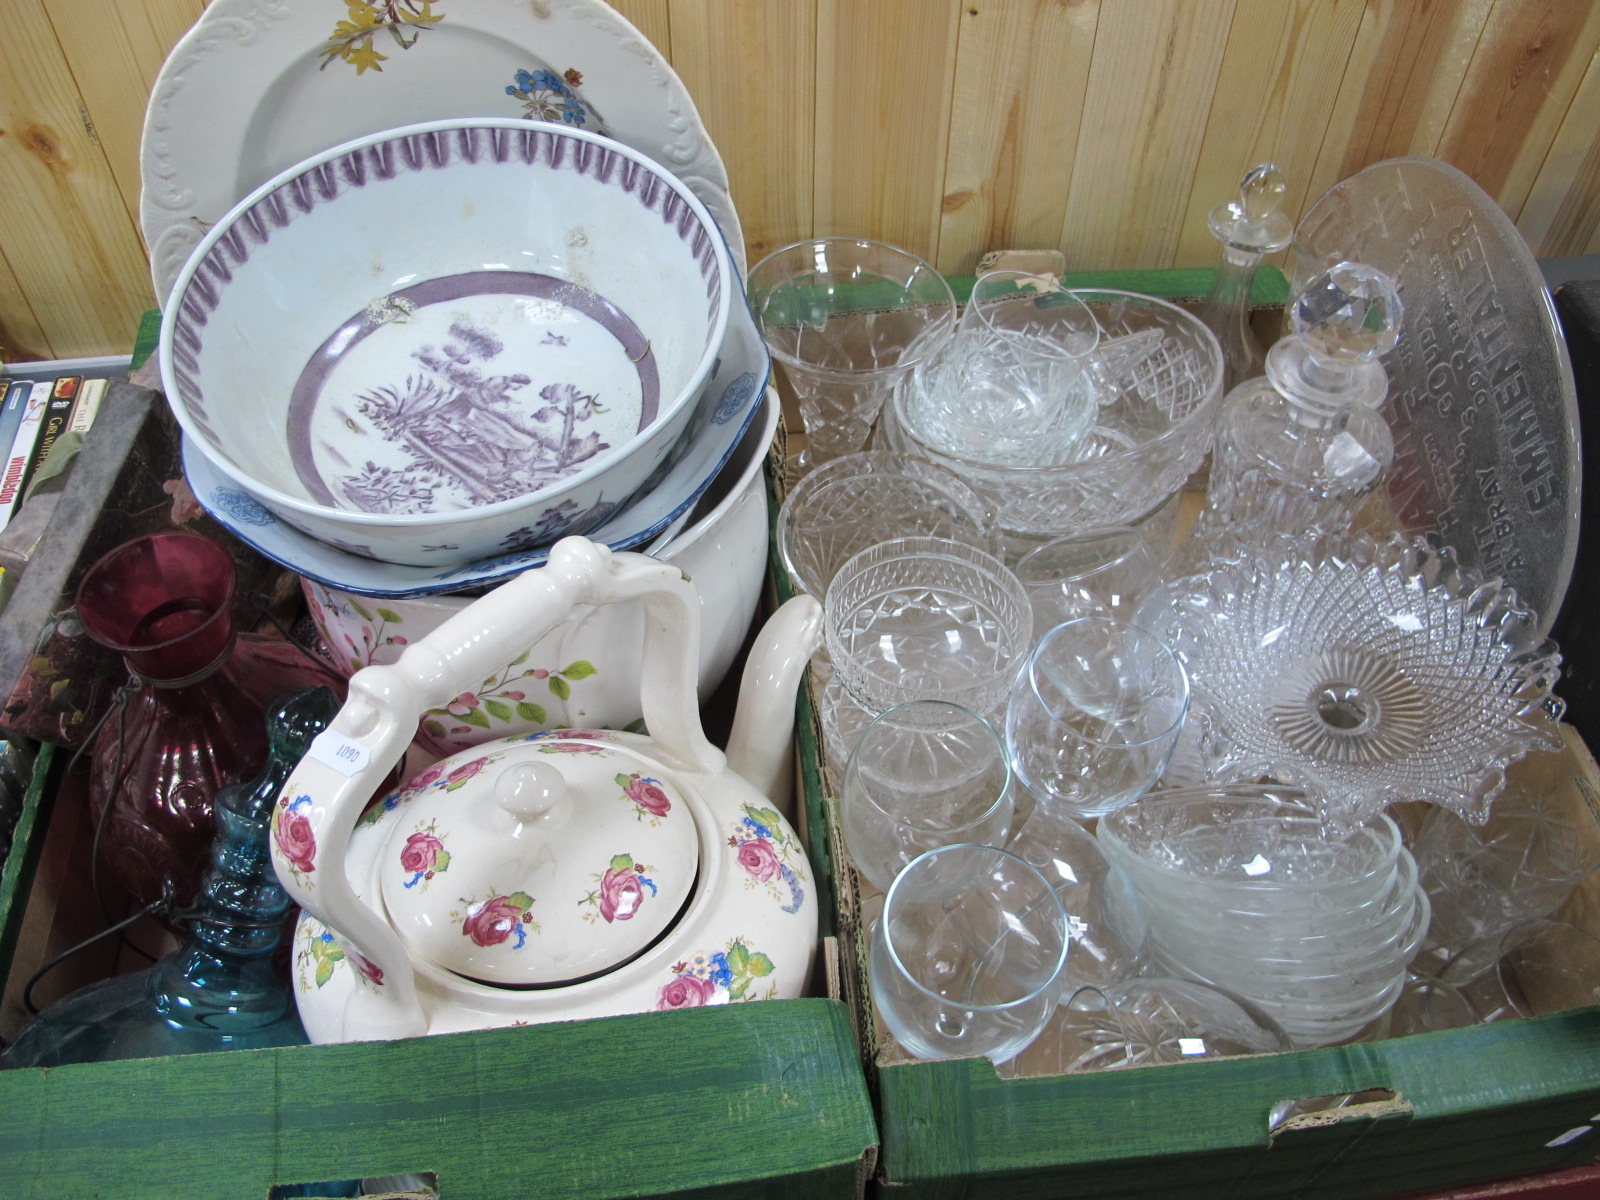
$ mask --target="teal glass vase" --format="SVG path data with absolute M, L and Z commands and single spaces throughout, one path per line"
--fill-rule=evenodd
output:
M 291 902 L 276 878 L 269 853 L 269 822 L 274 802 L 293 768 L 338 710 L 339 702 L 330 688 L 318 687 L 289 694 L 270 708 L 267 715 L 268 761 L 255 780 L 222 788 L 215 797 L 217 836 L 184 944 L 148 969 L 92 984 L 53 1004 L 28 1024 L 0 1058 L 0 1068 L 47 1067 L 71 1063 L 301 1044 L 307 1042 L 290 988 L 274 970 L 273 955 L 282 942 Z

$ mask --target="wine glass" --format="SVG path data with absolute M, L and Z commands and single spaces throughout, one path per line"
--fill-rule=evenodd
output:
M 906 250 L 861 238 L 825 238 L 800 242 L 775 251 L 756 264 L 749 274 L 748 291 L 756 322 L 772 355 L 783 364 L 798 401 L 808 443 L 796 461 L 801 471 L 839 455 L 862 450 L 885 399 L 910 369 L 933 354 L 953 335 L 957 308 L 948 284 L 931 265 Z
M 1005 730 L 1015 772 L 1039 803 L 1079 819 L 1098 817 L 1129 804 L 1156 783 L 1170 758 L 1188 710 L 1189 686 L 1184 666 L 1163 640 L 1137 626 L 1103 617 L 1085 617 L 1056 626 L 1041 639 L 1010 691 Z
M 1108 860 L 1097 838 L 1072 818 L 1039 804 L 1005 847 L 1039 869 L 1049 881 L 1067 912 L 1073 941 L 1062 985 L 1068 991 L 1087 985 L 1108 987 L 1131 978 L 1143 971 L 1148 957 L 1149 920 L 1141 896 L 1124 870 Z
M 1047 630 L 1066 621 L 1089 616 L 1109 617 L 1143 627 L 1165 637 L 1175 620 L 1175 612 L 1154 556 L 1142 531 L 1124 524 L 1090 529 L 1054 539 L 1026 553 L 1013 569 L 1029 595 L 1036 629 Z
M 1003 737 L 985 718 L 960 706 L 938 701 L 916 701 L 893 708 L 876 718 L 863 733 L 848 762 L 841 794 L 842 822 L 846 848 L 857 870 L 876 886 L 887 891 L 901 868 L 926 851 L 954 843 L 1001 844 L 1007 835 L 1013 812 L 1011 773 Z
M 984 1055 L 999 1065 L 1026 1048 L 1047 1025 L 1054 1010 L 1070 942 L 1065 911 L 1043 875 L 1021 859 L 997 847 L 959 844 L 931 850 L 909 863 L 895 879 L 874 932 L 870 958 L 871 991 L 878 1014 L 903 1048 L 921 1059 Z

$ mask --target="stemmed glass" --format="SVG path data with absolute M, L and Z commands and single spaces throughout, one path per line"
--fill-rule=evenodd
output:
M 1068 917 L 1050 885 L 1035 868 L 1003 849 L 961 843 L 929 851 L 908 864 L 890 887 L 869 953 L 873 1002 L 888 1029 L 907 1051 L 923 1059 L 985 1054 L 999 1065 L 1026 1048 L 1047 1025 L 1054 1010 L 1069 946 Z
M 1055 539 L 1024 554 L 1013 569 L 1029 595 L 1036 630 L 1047 630 L 1062 622 L 1090 616 L 1109 617 L 1142 627 L 1164 637 L 1175 621 L 1175 612 L 1154 556 L 1142 531 L 1127 525 L 1093 528 Z
M 1081 819 L 1098 817 L 1129 804 L 1155 784 L 1170 759 L 1188 709 L 1189 685 L 1183 665 L 1162 639 L 1139 627 L 1105 617 L 1086 617 L 1059 625 L 1042 637 L 1011 689 L 1007 710 L 1007 740 L 1016 774 L 1043 807 Z
M 1088 985 L 1107 988 L 1136 976 L 1145 968 L 1148 958 L 1149 919 L 1137 889 L 1122 868 L 1109 861 L 1096 838 L 1074 819 L 1038 804 L 1006 848 L 1038 868 L 1050 883 L 1069 915 L 1073 942 L 1063 982 L 1065 991 Z
M 847 765 L 841 796 L 842 821 L 847 852 L 859 872 L 884 891 L 908 862 L 929 850 L 956 843 L 1001 844 L 1008 831 L 1013 811 L 1010 768 L 1003 738 L 985 718 L 957 705 L 935 701 L 919 701 L 898 706 L 877 717 L 864 731 Z
M 808 444 L 796 461 L 802 471 L 838 455 L 862 450 L 886 397 L 909 370 L 945 345 L 956 327 L 956 305 L 948 284 L 929 263 L 904 250 L 868 239 L 826 238 L 799 242 L 771 253 L 749 272 L 748 290 L 756 321 L 772 355 L 783 364 L 798 399 Z

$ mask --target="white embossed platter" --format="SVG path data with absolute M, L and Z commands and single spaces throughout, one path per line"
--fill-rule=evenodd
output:
M 141 226 L 149 249 L 155 294 L 163 306 L 184 263 L 213 223 L 261 183 L 314 154 L 362 136 L 413 123 L 459 117 L 532 117 L 599 131 L 656 160 L 675 174 L 704 202 L 726 236 L 739 274 L 745 270 L 742 235 L 723 164 L 682 81 L 648 39 L 601 0 L 404 0 L 348 5 L 341 0 L 214 0 L 163 65 L 150 97 L 141 152 Z M 406 236 L 415 214 L 393 213 L 377 218 L 395 222 L 396 236 Z M 352 10 L 370 11 L 370 36 Z

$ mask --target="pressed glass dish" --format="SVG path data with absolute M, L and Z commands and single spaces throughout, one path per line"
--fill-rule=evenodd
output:
M 1461 567 L 1453 553 L 1423 539 L 1349 537 L 1284 541 L 1222 562 L 1177 584 L 1181 652 L 1193 675 L 1200 748 L 1211 777 L 1228 781 L 1268 777 L 1304 787 L 1327 819 L 1353 827 L 1396 800 L 1428 801 L 1481 824 L 1504 782 L 1504 768 L 1537 746 L 1559 748 L 1562 702 L 1551 694 L 1561 661 L 1554 645 L 1538 635 L 1536 617 L 1499 580 L 1486 580 Z
M 1386 816 L 1346 835 L 1329 838 L 1310 794 L 1295 786 L 1237 784 L 1214 787 L 1168 789 L 1149 795 L 1100 828 L 1100 837 L 1115 840 L 1140 860 L 1168 870 L 1212 875 L 1238 882 L 1256 882 L 1266 886 L 1285 878 L 1315 886 L 1356 881 L 1392 863 L 1401 843 L 1398 827 Z M 1233 831 L 1224 842 L 1204 847 L 1213 854 L 1202 856 L 1188 850 L 1218 830 Z
M 1099 836 L 1110 860 L 1124 868 L 1144 899 L 1149 918 L 1152 960 L 1166 970 L 1216 986 L 1262 1007 L 1298 1046 L 1324 1045 L 1350 1038 L 1380 1016 L 1404 984 L 1406 969 L 1428 926 L 1430 905 L 1418 886 L 1417 867 L 1400 842 L 1398 826 L 1384 813 L 1372 825 L 1345 832 L 1320 822 L 1310 799 L 1296 788 L 1239 785 L 1158 792 L 1100 821 Z
M 1097 396 L 1087 361 L 1101 334 L 1093 314 L 1081 300 L 1052 278 L 1012 271 L 996 271 L 979 276 L 951 341 L 907 378 L 909 419 L 924 441 L 959 460 L 998 466 L 1053 464 L 1071 460 L 1080 441 L 1097 420 Z
M 1063 1008 L 1045 1038 L 1056 1037 L 1062 1072 L 1108 1070 L 1247 1054 L 1279 1052 L 1289 1049 L 1288 1040 L 1271 1019 L 1218 989 L 1188 980 L 1155 977 L 1137 979 L 1103 989 L 1087 986 L 1079 990 Z

